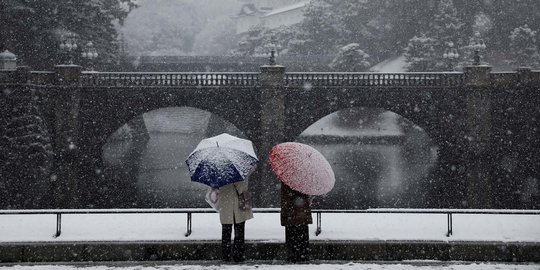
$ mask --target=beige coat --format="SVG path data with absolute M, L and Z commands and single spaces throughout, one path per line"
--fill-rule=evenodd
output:
M 221 224 L 229 224 L 240 223 L 253 218 L 253 213 L 251 209 L 247 210 L 240 210 L 239 207 L 238 195 L 234 187 L 234 185 L 240 194 L 248 189 L 248 181 L 246 177 L 246 180 L 238 182 L 224 186 L 219 189 L 219 201 L 218 205 L 220 216 L 220 220 Z

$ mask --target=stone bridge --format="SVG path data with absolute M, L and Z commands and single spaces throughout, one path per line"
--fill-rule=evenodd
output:
M 264 183 L 273 177 L 266 162 L 269 149 L 277 143 L 294 140 L 302 131 L 321 118 L 331 113 L 353 107 L 373 107 L 392 111 L 410 120 L 425 130 L 438 146 L 438 163 L 430 177 L 435 181 L 444 181 L 444 187 L 439 190 L 443 207 L 478 208 L 502 207 L 496 203 L 500 196 L 520 196 L 504 193 L 504 188 L 492 193 L 493 186 L 514 185 L 517 178 L 530 177 L 539 179 L 539 116 L 540 71 L 525 69 L 503 73 L 492 73 L 490 66 L 469 66 L 462 72 L 432 73 L 332 73 L 286 72 L 282 65 L 261 66 L 260 72 L 243 73 L 239 72 L 203 73 L 161 72 L 131 73 L 113 72 L 81 72 L 80 66 L 57 66 L 55 71 L 41 72 L 20 68 L 15 71 L 0 72 L 0 87 L 14 89 L 23 95 L 38 92 L 42 109 L 54 139 L 58 179 L 64 188 L 62 200 L 58 203 L 59 207 L 79 207 L 75 198 L 88 195 L 85 187 L 96 184 L 103 165 L 102 148 L 111 134 L 123 125 L 147 112 L 165 107 L 186 106 L 202 109 L 220 116 L 233 124 L 255 143 L 262 161 L 257 172 L 261 188 L 269 188 Z M 16 95 L 4 92 L 2 99 L 11 99 Z

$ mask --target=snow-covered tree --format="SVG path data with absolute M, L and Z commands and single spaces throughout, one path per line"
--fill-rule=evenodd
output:
M 301 35 L 300 39 L 303 39 L 303 47 L 298 47 L 295 53 L 308 54 L 328 54 L 334 49 L 337 39 L 341 36 L 338 30 L 342 28 L 339 23 L 338 19 L 332 9 L 335 6 L 332 0 L 314 0 L 308 4 L 304 12 L 305 19 L 303 21 L 299 26 Z
M 134 0 L 112 0 L 78 1 L 65 0 L 49 1 L 18 0 L 0 1 L 0 26 L 0 46 L 0 50 L 8 49 L 17 55 L 24 63 L 36 69 L 49 68 L 53 65 L 60 64 L 60 59 L 64 53 L 60 50 L 59 45 L 63 38 L 63 33 L 76 33 L 79 50 L 88 42 L 92 41 L 100 56 L 95 60 L 98 66 L 109 65 L 116 65 L 119 58 L 119 47 L 116 26 L 122 24 L 128 13 L 135 7 Z M 83 63 L 80 51 L 75 51 L 74 56 L 77 63 Z
M 419 71 L 433 71 L 436 65 L 435 56 L 434 44 L 435 42 L 433 38 L 428 37 L 425 35 L 421 35 L 420 37 L 416 36 L 410 39 L 407 47 L 405 50 L 405 55 L 406 61 L 408 65 L 407 67 L 408 71 L 414 72 Z
M 265 49 L 271 34 L 270 30 L 258 24 L 257 26 L 250 28 L 240 39 L 238 43 L 237 48 L 231 51 L 230 54 L 235 55 L 254 56 L 264 54 Z
M 456 8 L 455 8 L 452 0 L 441 0 L 439 3 L 437 12 L 434 16 L 433 20 L 429 26 L 429 35 L 437 39 L 437 41 L 440 45 L 444 45 L 450 42 L 458 43 L 462 42 L 463 36 L 464 23 L 462 21 L 459 17 Z
M 514 29 L 509 36 L 510 40 L 510 52 L 511 58 L 510 62 L 516 67 L 522 66 L 537 67 L 540 56 L 536 44 L 537 40 L 536 39 L 537 31 L 534 31 L 526 25 L 524 25 Z
M 44 204 L 44 197 L 50 193 L 50 185 L 51 167 L 53 155 L 50 137 L 45 124 L 37 108 L 34 94 L 24 94 L 19 96 L 6 90 L 2 100 L 12 104 L 3 104 L 3 114 L 1 118 L 2 130 L 0 134 L 0 173 L 0 208 L 29 208 L 48 207 Z
M 369 55 L 363 51 L 358 43 L 351 43 L 340 48 L 338 53 L 330 65 L 331 68 L 337 71 L 344 71 L 357 72 L 366 71 L 370 66 Z
M 440 70 L 445 70 L 447 65 L 446 61 L 443 57 L 444 53 L 449 50 L 454 48 L 459 47 L 463 44 L 463 40 L 464 24 L 458 15 L 457 10 L 454 5 L 452 0 L 440 0 L 438 7 L 437 12 L 429 26 L 428 37 L 433 38 L 433 48 L 432 61 L 434 61 L 433 71 Z

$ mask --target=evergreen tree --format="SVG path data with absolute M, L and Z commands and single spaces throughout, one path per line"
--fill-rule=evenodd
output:
M 339 29 L 343 28 L 339 24 L 338 17 L 333 9 L 335 1 L 329 0 L 312 0 L 307 6 L 304 12 L 304 20 L 298 27 L 301 34 L 300 40 L 303 40 L 302 47 L 296 47 L 294 50 L 295 53 L 309 55 L 319 55 L 328 54 L 334 50 L 338 38 L 344 36 L 339 34 Z
M 331 68 L 337 71 L 353 72 L 357 72 L 366 71 L 370 67 L 369 55 L 363 51 L 358 43 L 352 43 L 342 47 L 330 65 Z
M 531 67 L 537 67 L 540 56 L 536 44 L 536 39 L 537 31 L 534 31 L 525 24 L 525 25 L 515 28 L 511 33 L 509 37 L 510 41 L 511 62 L 514 67 L 524 66 Z
M 104 0 L 82 1 L 61 0 L 53 1 L 18 0 L 0 1 L 0 22 L 1 28 L 0 43 L 1 49 L 8 49 L 17 55 L 25 64 L 37 69 L 50 68 L 53 64 L 58 64 L 62 54 L 58 46 L 66 33 L 74 33 L 78 38 L 79 51 L 74 53 L 77 63 L 81 63 L 80 49 L 89 41 L 93 42 L 100 55 L 96 61 L 98 65 L 116 65 L 119 58 L 119 47 L 115 25 L 122 23 L 131 9 L 135 7 L 134 0 Z
M 435 40 L 425 35 L 421 35 L 420 37 L 416 36 L 410 39 L 407 47 L 405 50 L 405 55 L 406 61 L 408 65 L 407 69 L 412 72 L 431 71 L 435 68 L 436 62 L 434 61 L 435 57 L 435 53 L 434 46 Z
M 503 0 L 492 0 L 490 1 L 486 1 L 486 14 L 493 20 L 493 28 L 489 35 L 485 37 L 488 42 L 490 48 L 503 52 L 503 53 L 508 51 L 510 42 L 509 35 L 515 28 L 527 24 L 532 29 L 540 29 L 540 1 L 536 0 L 521 0 L 517 1 Z M 462 0 L 469 2 L 468 0 Z
M 257 26 L 250 28 L 247 33 L 244 34 L 240 39 L 236 48 L 229 53 L 233 55 L 254 56 L 264 53 L 265 47 L 265 41 L 270 39 L 271 34 L 269 30 L 258 24 Z
M 381 60 L 395 53 L 395 42 L 401 34 L 394 36 L 395 21 L 393 19 L 392 8 L 396 3 L 396 1 L 388 0 L 382 0 L 376 1 L 370 0 L 366 1 L 346 0 L 344 1 L 338 1 L 333 9 L 334 13 L 339 20 L 339 30 L 340 38 L 336 39 L 338 44 L 359 43 L 361 47 L 375 59 Z
M 458 16 L 456 7 L 455 8 L 452 0 L 441 0 L 439 3 L 437 12 L 434 16 L 432 23 L 429 26 L 428 36 L 434 40 L 432 44 L 433 48 L 432 60 L 434 63 L 432 71 L 441 70 L 445 70 L 447 65 L 442 55 L 449 49 L 462 46 L 464 42 L 463 36 L 464 24 Z
M 6 91 L 2 102 L 11 104 L 1 104 L 7 108 L 2 118 L 2 130 L 0 140 L 0 173 L 2 177 L 0 181 L 0 189 L 1 195 L 0 208 L 37 208 L 48 207 L 46 197 L 50 192 L 50 185 L 51 167 L 53 155 L 50 137 L 45 124 L 35 102 L 36 98 L 33 92 L 29 93 L 13 92 Z
M 540 1 L 534 0 L 511 1 L 507 0 L 473 1 L 467 0 L 312 0 L 305 9 L 303 22 L 287 28 L 287 31 L 266 31 L 264 35 L 271 33 L 277 36 L 285 52 L 292 54 L 331 54 L 337 51 L 342 44 L 358 43 L 363 50 L 371 56 L 372 61 L 378 61 L 400 53 L 413 41 L 417 46 L 422 36 L 430 39 L 428 49 L 421 57 L 425 71 L 447 70 L 447 64 L 443 56 L 446 50 L 450 50 L 450 43 L 458 52 L 461 58 L 456 60 L 463 63 L 471 58 L 468 38 L 472 33 L 479 32 L 481 36 L 494 55 L 509 54 L 510 38 L 508 34 L 518 26 L 527 23 L 531 29 L 540 29 Z M 414 49 L 408 48 L 411 52 L 420 48 L 421 46 Z M 435 63 L 425 66 L 430 60 Z M 410 68 L 419 68 L 415 63 Z M 410 39 L 416 36 L 415 41 Z

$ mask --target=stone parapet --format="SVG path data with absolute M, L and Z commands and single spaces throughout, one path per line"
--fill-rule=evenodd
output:
M 493 242 L 471 241 L 412 241 L 310 241 L 310 256 L 312 261 L 392 261 L 415 260 L 459 261 L 506 262 L 540 262 L 540 243 L 534 242 Z M 143 242 L 65 242 L 43 243 L 38 242 L 26 243 L 0 243 L 0 263 L 79 262 L 148 261 L 221 261 L 221 243 L 217 241 L 145 241 Z M 273 263 L 285 263 L 286 253 L 285 243 L 272 243 L 256 241 L 247 241 L 246 246 L 246 256 L 248 261 L 269 261 Z

